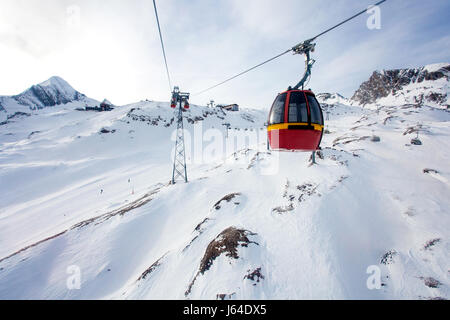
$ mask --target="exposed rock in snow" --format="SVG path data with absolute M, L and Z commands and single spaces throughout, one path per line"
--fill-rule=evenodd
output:
M 249 236 L 255 236 L 256 234 L 247 230 L 238 229 L 234 227 L 230 227 L 223 231 L 209 244 L 201 261 L 198 272 L 190 284 L 185 294 L 187 296 L 189 295 L 198 277 L 210 269 L 215 260 L 222 255 L 232 259 L 239 259 L 238 250 L 239 247 L 247 247 L 252 244 L 258 245 L 258 243 L 250 240 Z
M 424 282 L 424 283 L 427 287 L 434 288 L 439 288 L 442 284 L 441 282 L 431 277 L 427 277 L 425 278 L 421 278 Z
M 223 254 L 230 258 L 237 259 L 239 258 L 238 251 L 237 251 L 239 247 L 246 247 L 250 244 L 258 244 L 248 239 L 249 236 L 255 236 L 256 234 L 251 232 L 247 230 L 238 229 L 234 227 L 230 227 L 220 233 L 218 237 L 210 243 L 206 250 L 205 254 L 200 264 L 199 270 L 203 275 L 210 268 L 216 258 Z
M 245 275 L 244 279 L 247 279 L 253 281 L 253 286 L 255 286 L 261 281 L 265 279 L 264 275 L 262 273 L 262 268 L 260 267 L 252 271 L 250 270 L 246 271 L 249 272 Z
M 392 264 L 396 261 L 394 259 L 397 254 L 398 253 L 394 250 L 391 250 L 389 251 L 383 255 L 382 259 L 381 259 L 380 263 L 386 265 Z
M 240 193 L 233 193 L 224 197 L 220 200 L 213 206 L 215 209 L 216 210 L 220 210 L 221 208 L 222 202 L 229 202 L 233 200 L 235 198 L 241 195 Z M 240 203 L 234 202 L 238 204 Z
M 429 168 L 423 170 L 423 172 L 427 174 L 430 173 L 439 174 L 439 172 L 437 170 L 433 169 L 427 169 Z
M 231 300 L 236 293 L 231 293 L 233 294 L 217 294 L 216 299 L 217 300 Z
M 427 242 L 424 247 L 425 250 L 432 250 L 432 248 L 436 245 L 441 242 L 441 239 L 439 238 L 435 239 L 434 239 Z
M 371 137 L 371 141 L 374 142 L 380 142 L 381 140 L 382 139 L 378 136 L 374 135 Z
M 145 280 L 148 276 L 158 268 L 161 264 L 163 259 L 164 259 L 165 255 L 159 259 L 154 263 L 147 269 L 144 271 L 138 279 L 137 281 Z

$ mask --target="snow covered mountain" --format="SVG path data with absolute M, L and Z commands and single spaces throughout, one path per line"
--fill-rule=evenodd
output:
M 450 260 L 449 135 L 450 112 L 426 104 L 379 105 L 376 110 L 347 103 L 340 95 L 319 95 L 330 114 L 317 166 L 309 163 L 310 154 L 267 152 L 264 126 L 267 116 L 263 111 L 248 109 L 234 112 L 194 105 L 184 113 L 189 183 L 169 184 L 172 172 L 175 122 L 173 111 L 167 102 L 144 101 L 116 108 L 110 112 L 76 112 L 84 101 L 49 109 L 0 125 L 0 299 L 311 299 L 448 299 L 450 295 L 448 264 Z M 371 275 L 379 275 L 380 284 L 377 290 L 367 285 Z M 410 144 L 418 132 L 422 145 Z M 227 138 L 225 123 L 232 125 Z
M 10 118 L 16 115 L 22 115 L 27 114 L 31 111 L 59 105 L 64 105 L 76 102 L 84 106 L 98 104 L 98 102 L 92 99 L 87 98 L 85 95 L 72 88 L 66 81 L 59 77 L 51 77 L 50 79 L 37 85 L 34 85 L 30 88 L 22 93 L 14 96 L 0 96 L 0 117 L 1 115 L 0 121 L 4 121 L 8 117 Z
M 384 105 L 399 105 L 404 104 L 427 105 L 445 109 L 449 109 L 450 105 L 449 95 L 450 91 L 449 81 L 450 69 L 450 64 L 446 63 L 441 63 L 414 69 L 385 70 L 381 72 L 375 71 L 368 81 L 364 82 L 351 99 L 354 104 L 363 106 Z
M 319 93 L 315 95 L 321 105 L 326 104 L 326 105 L 341 104 L 347 104 L 348 106 L 349 102 L 348 99 L 344 97 L 338 93 Z

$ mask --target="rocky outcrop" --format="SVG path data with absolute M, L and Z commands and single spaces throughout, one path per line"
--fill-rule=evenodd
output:
M 448 81 L 450 69 L 450 64 L 437 65 L 411 69 L 400 69 L 379 71 L 375 71 L 369 79 L 369 80 L 363 83 L 350 100 L 361 105 L 376 103 L 379 99 L 387 97 L 391 95 L 394 96 L 404 89 L 407 86 L 413 84 L 423 84 L 427 81 L 431 82 L 441 79 Z M 415 98 L 415 103 L 420 104 L 429 101 L 439 104 L 444 104 L 447 99 L 446 93 L 438 92 L 430 92 L 425 95 L 418 94 Z
M 256 236 L 256 233 L 246 230 L 229 227 L 218 235 L 214 240 L 210 242 L 201 261 L 198 273 L 195 276 L 185 293 L 186 298 L 190 294 L 196 280 L 199 276 L 205 274 L 211 267 L 213 263 L 219 256 L 224 255 L 231 259 L 239 259 L 238 250 L 239 247 L 243 247 L 247 248 L 250 244 L 259 245 L 258 243 L 250 240 L 249 237 Z

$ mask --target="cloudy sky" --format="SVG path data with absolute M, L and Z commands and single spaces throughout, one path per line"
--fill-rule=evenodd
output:
M 0 95 L 16 94 L 54 75 L 62 76 L 76 89 L 98 100 L 107 98 L 116 104 L 124 104 L 146 99 L 168 101 L 170 94 L 164 67 L 153 8 L 152 0 L 0 0 Z M 277 54 L 311 37 L 372 4 L 375 0 L 157 0 L 172 81 L 184 91 L 198 92 Z M 414 67 L 437 62 L 450 62 L 450 0 L 388 0 L 381 8 L 381 29 L 370 30 L 367 26 L 368 13 L 318 39 L 316 52 L 312 55 L 317 60 L 309 86 L 316 92 L 339 92 L 350 97 L 363 81 L 376 69 Z M 192 103 L 205 104 L 211 99 L 225 103 L 238 103 L 244 106 L 268 108 L 279 91 L 297 83 L 303 74 L 304 57 L 288 54 L 269 64 L 217 89 L 191 99 Z

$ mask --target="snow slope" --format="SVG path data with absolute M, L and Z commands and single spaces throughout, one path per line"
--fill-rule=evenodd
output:
M 174 128 L 173 112 L 166 103 L 144 101 L 103 113 L 78 112 L 67 106 L 41 110 L 37 113 L 0 126 L 0 244 L 0 299 L 353 299 L 449 299 L 449 167 L 450 112 L 424 105 L 379 106 L 374 110 L 338 103 L 327 104 L 330 118 L 316 165 L 309 165 L 310 154 L 267 152 L 263 125 L 267 115 L 254 109 L 234 113 L 198 106 L 185 113 L 189 184 L 170 185 Z M 382 289 L 369 291 L 367 268 L 376 265 L 381 271 Z M 212 150 L 211 145 L 223 148 L 239 138 L 242 144 L 221 154 L 217 151 L 198 155 L 198 150 Z M 67 289 L 73 267 L 81 272 L 81 287 L 75 290 Z M 410 145 L 420 131 L 421 146 Z M 229 138 L 225 139 L 225 123 L 231 123 Z M 371 142 L 374 135 L 380 138 L 379 142 Z

